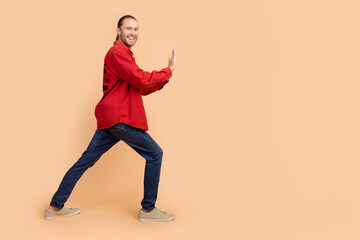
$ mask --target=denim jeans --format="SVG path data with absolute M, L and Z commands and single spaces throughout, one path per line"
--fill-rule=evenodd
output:
M 157 197 L 158 187 L 163 153 L 162 150 L 146 131 L 121 123 L 120 123 L 112 127 L 105 129 L 97 129 L 88 147 L 77 162 L 68 170 L 58 188 L 51 201 L 50 205 L 57 208 L 63 208 L 77 182 L 86 170 L 94 165 L 99 158 L 116 143 L 121 140 L 123 141 L 131 147 L 146 160 L 145 166 L 144 183 L 144 194 L 141 203 L 143 209 L 150 210 L 154 208 Z

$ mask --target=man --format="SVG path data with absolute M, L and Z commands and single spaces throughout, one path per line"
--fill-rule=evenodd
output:
M 97 105 L 95 111 L 97 122 L 97 129 L 88 147 L 77 162 L 68 170 L 52 199 L 49 207 L 45 209 L 45 219 L 51 219 L 63 216 L 71 216 L 81 213 L 79 208 L 65 208 L 64 204 L 70 195 L 77 182 L 85 171 L 94 165 L 97 160 L 118 141 L 122 140 L 131 147 L 146 160 L 144 179 L 144 195 L 141 203 L 142 207 L 139 212 L 139 221 L 169 221 L 175 219 L 174 215 L 161 211 L 154 206 L 157 198 L 159 180 L 163 151 L 147 132 L 148 127 L 141 95 L 148 95 L 163 88 L 169 81 L 175 68 L 176 59 L 174 48 L 167 67 L 158 71 L 146 72 L 138 67 L 131 49 L 137 41 L 139 28 L 137 21 L 133 16 L 126 15 L 118 20 L 117 36 L 113 46 L 109 50 L 105 57 L 104 64 L 103 87 L 103 97 Z

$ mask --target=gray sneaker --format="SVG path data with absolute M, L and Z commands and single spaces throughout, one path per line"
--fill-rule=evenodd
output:
M 80 213 L 80 209 L 78 208 L 65 208 L 65 207 L 57 211 L 51 210 L 47 208 L 45 210 L 45 218 L 46 220 L 50 220 L 56 218 L 66 216 L 71 216 L 76 215 Z
M 156 208 L 154 208 L 154 209 L 147 213 L 141 210 L 139 212 L 139 220 L 144 222 L 145 221 L 171 221 L 175 219 L 175 216 L 172 214 L 164 212 Z

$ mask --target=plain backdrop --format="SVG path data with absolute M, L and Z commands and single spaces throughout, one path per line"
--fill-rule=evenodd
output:
M 1 158 L 0 186 L 1 190 L 1 239 L 215 239 L 280 240 L 359 239 L 360 210 L 359 175 L 360 116 L 359 111 L 360 63 L 359 2 L 354 0 L 232 0 L 212 1 L 198 0 L 168 1 L 162 0 L 104 1 L 0 0 Z M 141 223 L 137 219 L 142 193 L 144 160 L 123 142 L 117 144 L 83 175 L 66 204 L 67 207 L 81 207 L 81 215 L 48 221 L 44 220 L 44 212 L 65 173 L 85 150 L 96 128 L 94 109 L 102 94 L 102 72 L 104 56 L 114 42 L 118 18 L 126 14 L 135 15 L 139 24 L 139 39 L 133 49 L 138 65 L 148 71 L 166 67 L 173 47 L 177 52 L 177 67 L 170 81 L 161 91 L 144 98 L 151 135 L 164 150 L 164 155 L 157 207 L 175 214 L 177 220 L 166 223 Z

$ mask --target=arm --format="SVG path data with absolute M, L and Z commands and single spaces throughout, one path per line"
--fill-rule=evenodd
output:
M 153 87 L 148 88 L 144 88 L 140 90 L 142 96 L 143 95 L 147 95 L 159 90 L 161 90 L 165 84 L 166 84 L 170 81 L 167 81 L 160 83 Z M 169 58 L 169 62 L 168 66 L 171 70 L 171 72 L 173 72 L 175 68 L 176 62 L 176 56 L 175 49 L 173 49 L 172 54 L 173 55 Z
M 144 95 L 148 95 L 154 92 L 162 89 L 164 85 L 168 83 L 169 81 L 168 79 L 168 81 L 160 83 L 153 87 L 140 89 L 140 91 L 141 95 L 146 96 Z
M 132 86 L 138 89 L 141 89 L 155 87 L 159 84 L 166 82 L 172 76 L 172 72 L 169 67 L 162 69 L 159 71 L 153 70 L 155 71 L 149 72 L 145 71 L 139 68 L 136 63 L 132 60 L 130 55 L 127 52 L 115 50 L 109 57 L 109 61 L 113 63 L 114 68 L 112 70 L 118 77 Z

